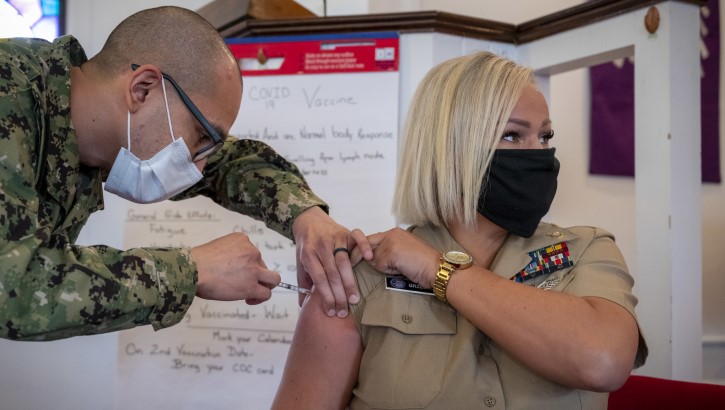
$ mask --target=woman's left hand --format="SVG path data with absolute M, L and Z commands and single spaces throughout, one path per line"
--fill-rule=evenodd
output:
M 373 234 L 367 237 L 370 245 L 373 250 L 373 257 L 367 261 L 374 269 L 387 274 L 401 274 L 425 288 L 431 288 L 433 284 L 440 262 L 440 252 L 406 230 L 399 228 L 395 228 L 384 232 Z M 359 258 L 354 251 L 351 257 L 352 261 Z

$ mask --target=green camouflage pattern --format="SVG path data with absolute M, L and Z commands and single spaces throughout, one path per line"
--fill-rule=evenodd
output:
M 0 210 L 0 337 L 18 340 L 47 340 L 114 331 L 151 323 L 156 330 L 182 321 L 195 295 L 197 272 L 189 248 L 137 248 L 124 251 L 105 246 L 78 246 L 74 244 L 82 227 L 93 212 L 103 208 L 102 171 L 80 165 L 76 135 L 70 119 L 70 68 L 87 62 L 84 50 L 72 36 L 64 36 L 51 43 L 36 39 L 0 39 L 0 200 L 3 204 Z M 304 209 L 317 205 L 327 208 L 312 192 L 297 169 L 266 145 L 255 141 L 229 139 L 221 151 L 209 160 L 203 181 L 174 199 L 180 199 L 201 194 L 228 208 L 264 221 L 272 229 L 291 239 L 291 222 Z
M 244 140 L 228 137 L 220 150 L 209 158 L 203 172 L 204 178 L 196 185 L 176 196 L 172 200 L 184 199 L 199 195 L 207 196 L 225 208 L 265 222 L 266 226 L 286 237 L 294 240 L 292 233 L 292 224 L 296 216 L 311 206 L 320 206 L 328 213 L 328 206 L 313 193 L 298 168 L 286 160 L 269 146 L 263 142 L 252 140 Z

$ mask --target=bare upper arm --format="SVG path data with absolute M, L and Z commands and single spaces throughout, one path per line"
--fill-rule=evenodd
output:
M 314 292 L 304 303 L 298 320 L 281 382 L 273 404 L 273 409 L 324 409 L 345 408 L 357 379 L 360 359 L 362 352 L 362 341 L 354 319 L 349 315 L 345 318 L 331 317 L 325 316 L 321 297 Z

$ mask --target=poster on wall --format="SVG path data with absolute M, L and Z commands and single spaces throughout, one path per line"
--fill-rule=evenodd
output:
M 229 133 L 236 138 L 259 140 L 266 143 L 299 167 L 313 190 L 330 205 L 331 215 L 338 223 L 370 233 L 390 229 L 395 223 L 391 213 L 398 133 L 398 35 L 389 33 L 227 40 L 239 62 L 244 80 L 244 92 L 240 112 Z M 268 302 L 252 307 L 243 302 L 218 302 L 196 298 L 183 321 L 174 327 L 155 332 L 148 326 L 119 333 L 116 408 L 131 409 L 268 409 L 279 383 L 299 312 L 297 293 L 277 288 Z M 243 232 L 259 248 L 267 265 L 280 273 L 284 282 L 296 283 L 295 247 L 291 241 L 266 228 L 263 223 L 225 210 L 204 197 L 184 201 L 130 206 L 125 216 L 124 247 L 153 246 L 196 246 L 232 232 Z

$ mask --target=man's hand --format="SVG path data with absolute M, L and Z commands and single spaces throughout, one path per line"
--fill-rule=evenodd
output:
M 327 316 L 336 316 L 343 317 L 347 316 L 348 303 L 355 304 L 360 301 L 348 251 L 334 251 L 340 248 L 351 250 L 357 246 L 359 255 L 366 259 L 372 258 L 372 250 L 365 235 L 359 230 L 350 231 L 337 223 L 319 207 L 315 206 L 307 209 L 297 216 L 293 224 L 293 233 L 296 243 L 297 277 L 299 286 L 310 288 L 314 282 L 315 292 L 319 292 Z M 300 295 L 300 306 L 305 296 Z
M 271 297 L 271 291 L 281 280 L 280 275 L 276 272 L 269 270 L 263 261 L 259 251 L 244 233 L 232 233 L 191 249 L 191 253 L 196 262 L 198 271 L 198 283 L 196 295 L 205 299 L 229 301 L 230 300 L 245 300 L 249 304 L 257 304 L 267 300 Z

